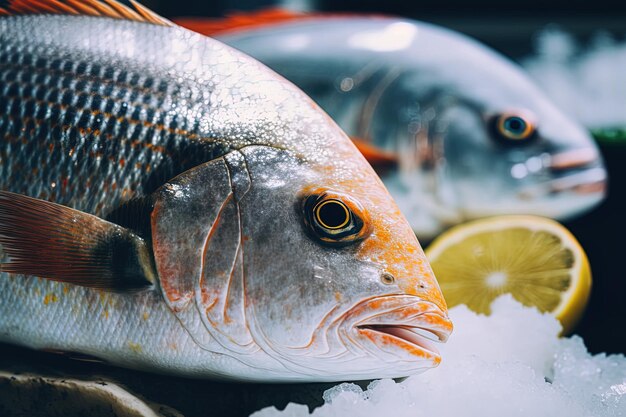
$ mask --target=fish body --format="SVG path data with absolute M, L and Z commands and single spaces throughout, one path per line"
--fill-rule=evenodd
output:
M 4 261 L 0 278 L 0 341 L 41 349 L 87 354 L 121 366 L 192 377 L 263 381 L 328 381 L 403 376 L 436 366 L 442 359 L 420 330 L 443 342 L 452 329 L 441 292 L 413 232 L 372 169 L 334 122 L 299 90 L 261 64 L 219 42 L 175 26 L 134 3 L 90 0 L 83 2 L 35 2 L 25 9 L 11 2 L 0 7 L 0 81 L 0 253 Z
M 250 16 L 243 14 L 222 21 L 179 19 L 181 25 L 215 37 L 261 61 L 297 85 L 312 98 L 361 146 L 420 238 L 432 237 L 450 225 L 483 216 L 518 213 L 543 215 L 563 220 L 579 215 L 597 205 L 604 198 L 606 173 L 596 145 L 587 131 L 553 105 L 518 66 L 494 51 L 463 35 L 431 24 L 405 19 L 374 16 L 300 15 L 273 11 Z

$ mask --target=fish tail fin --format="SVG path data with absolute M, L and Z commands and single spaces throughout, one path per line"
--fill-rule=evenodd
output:
M 0 264 L 0 272 L 33 276 L 87 287 L 118 291 L 142 289 L 151 286 L 155 280 L 155 273 L 150 249 L 145 241 L 127 229 L 94 216 L 65 206 L 38 199 L 0 190 L 0 243 L 4 252 L 9 258 L 8 262 Z

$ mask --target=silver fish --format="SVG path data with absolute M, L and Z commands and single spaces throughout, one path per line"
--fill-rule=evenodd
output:
M 303 89 L 361 146 L 420 238 L 432 237 L 449 225 L 480 217 L 502 214 L 537 214 L 565 220 L 581 214 L 595 206 L 604 199 L 607 175 L 596 145 L 588 132 L 553 105 L 518 66 L 481 44 L 463 35 L 431 24 L 398 18 L 310 15 L 295 15 L 273 11 L 254 16 L 236 15 L 230 21 L 178 20 L 181 25 L 212 36 L 256 58 Z
M 111 0 L 34 1 L 20 0 L 0 6 L 0 98 L 0 256 L 3 260 L 0 278 L 0 341 L 41 349 L 83 353 L 123 366 L 191 377 L 265 381 L 326 381 L 405 376 L 437 365 L 442 358 L 430 340 L 445 341 L 452 328 L 438 284 L 413 232 L 371 167 L 337 125 L 298 89 L 256 61 L 216 41 L 177 27 L 136 3 Z

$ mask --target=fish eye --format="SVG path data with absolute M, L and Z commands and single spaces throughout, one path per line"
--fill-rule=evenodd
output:
M 361 205 L 354 199 L 339 193 L 326 191 L 319 193 L 315 193 L 307 197 L 304 201 L 304 216 L 305 224 L 311 233 L 322 242 L 333 245 L 346 245 L 363 239 L 368 231 L 367 217 Z
M 351 214 L 347 206 L 339 200 L 330 199 L 319 203 L 313 208 L 316 221 L 324 228 L 330 230 L 338 230 L 343 228 L 350 222 Z
M 531 117 L 520 113 L 504 113 L 494 117 L 493 122 L 493 129 L 496 136 L 499 140 L 505 143 L 527 143 L 537 135 L 535 135 L 536 129 Z

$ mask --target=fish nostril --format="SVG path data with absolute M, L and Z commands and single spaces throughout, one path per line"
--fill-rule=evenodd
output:
M 599 162 L 599 156 L 596 150 L 592 148 L 581 148 L 562 152 L 551 155 L 547 167 L 554 171 L 561 171 L 580 168 Z
M 380 278 L 383 284 L 390 285 L 394 284 L 395 282 L 395 278 L 394 276 L 386 272 L 382 274 Z

